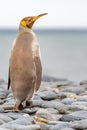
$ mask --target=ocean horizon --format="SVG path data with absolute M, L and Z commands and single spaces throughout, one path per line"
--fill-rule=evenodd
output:
M 40 44 L 42 60 L 43 70 L 43 75 L 49 75 L 58 78 L 66 78 L 70 80 L 78 81 L 85 80 L 87 79 L 87 59 L 86 61 L 87 55 L 87 29 L 34 29 L 34 31 L 36 34 L 39 40 Z M 7 81 L 8 80 L 8 76 L 9 60 L 11 52 L 12 44 L 14 40 L 17 35 L 18 30 L 16 29 L 0 29 L 0 69 L 0 78 L 2 78 Z

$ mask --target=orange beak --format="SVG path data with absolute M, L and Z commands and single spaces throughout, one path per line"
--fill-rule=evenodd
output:
M 48 14 L 49 13 L 44 13 L 37 16 L 33 16 L 33 21 L 35 21 L 41 17 Z

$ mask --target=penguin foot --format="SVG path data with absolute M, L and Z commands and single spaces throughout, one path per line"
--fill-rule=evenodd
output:
M 19 110 L 23 110 L 24 108 L 22 104 L 20 104 L 18 108 Z
M 26 101 L 26 107 L 27 107 L 31 108 L 33 105 L 32 101 Z
M 18 112 L 18 106 L 16 105 L 14 106 L 12 111 L 14 112 Z
M 13 108 L 13 112 L 18 112 L 18 111 L 23 109 L 23 105 L 21 103 L 20 105 L 16 104 L 15 105 Z

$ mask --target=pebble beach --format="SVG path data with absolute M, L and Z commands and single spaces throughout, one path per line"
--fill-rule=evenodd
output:
M 44 76 L 42 80 L 42 82 L 40 88 L 38 92 L 34 94 L 33 99 L 33 106 L 30 108 L 25 108 L 22 110 L 17 111 L 19 112 L 13 112 L 12 109 L 15 103 L 11 89 L 9 90 L 7 90 L 7 83 L 2 79 L 0 79 L 0 130 L 87 130 L 87 81 L 81 81 L 78 83 L 71 81 L 67 79 L 60 79 L 47 76 Z M 22 104 L 25 105 L 25 102 Z

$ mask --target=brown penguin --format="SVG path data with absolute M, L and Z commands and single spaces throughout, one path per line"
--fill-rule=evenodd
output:
M 22 103 L 25 99 L 26 103 L 26 105 L 30 105 L 32 97 L 34 93 L 34 92 L 38 90 L 40 86 L 42 75 L 42 67 L 41 62 L 40 49 L 39 44 L 37 38 L 35 34 L 32 30 L 32 27 L 35 21 L 39 18 L 47 14 L 48 13 L 44 13 L 37 16 L 32 16 L 23 18 L 20 23 L 19 27 L 19 31 L 17 37 L 14 42 L 13 45 L 13 47 L 11 53 L 9 68 L 9 72 L 8 87 L 9 90 L 10 84 L 12 89 L 13 95 L 16 101 L 14 108 L 13 106 L 13 111 L 17 111 L 19 109 L 23 107 L 22 104 Z

